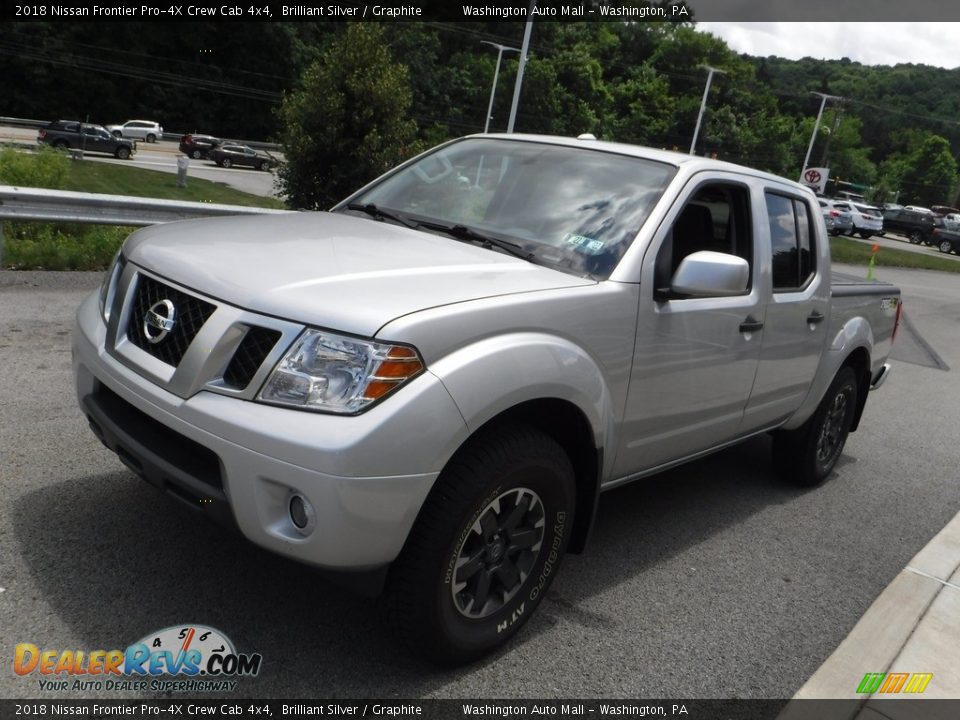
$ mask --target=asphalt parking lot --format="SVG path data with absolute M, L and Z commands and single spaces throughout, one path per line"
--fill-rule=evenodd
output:
M 46 697 L 34 677 L 20 678 L 9 670 L 13 646 L 22 641 L 53 649 L 119 649 L 155 630 L 183 623 L 201 623 L 223 630 L 241 651 L 263 653 L 261 675 L 242 682 L 232 697 L 457 697 L 472 698 L 669 697 L 788 698 L 815 671 L 900 569 L 960 510 L 959 375 L 947 367 L 960 368 L 960 275 L 877 267 L 877 277 L 901 285 L 909 322 L 896 343 L 894 372 L 883 388 L 871 396 L 859 431 L 850 438 L 836 475 L 821 488 L 802 491 L 782 483 L 772 473 L 766 437 L 604 495 L 594 536 L 585 554 L 568 558 L 544 605 L 511 645 L 482 663 L 447 673 L 414 662 L 387 639 L 378 624 L 375 601 L 357 598 L 292 563 L 272 556 L 195 517 L 139 480 L 96 440 L 77 409 L 71 382 L 69 337 L 73 312 L 85 293 L 98 286 L 99 273 L 0 272 L 0 514 L 0 657 L 0 698 Z M 71 693 L 69 697 L 138 697 L 136 693 Z

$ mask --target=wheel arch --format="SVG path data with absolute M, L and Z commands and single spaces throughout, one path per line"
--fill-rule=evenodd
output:
M 468 443 L 478 435 L 501 425 L 522 424 L 536 428 L 553 439 L 566 451 L 574 470 L 576 485 L 576 506 L 573 529 L 567 553 L 580 553 L 584 548 L 590 533 L 597 508 L 604 449 L 597 446 L 594 440 L 595 434 L 587 417 L 582 410 L 570 401 L 557 398 L 540 398 L 523 402 L 505 410 L 490 419 L 468 438 L 464 444 Z

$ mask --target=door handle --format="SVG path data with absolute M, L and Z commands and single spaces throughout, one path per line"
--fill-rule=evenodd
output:
M 745 333 L 756 332 L 762 329 L 764 325 L 764 323 L 755 319 L 752 315 L 748 315 L 746 319 L 740 324 L 739 329 L 740 333 Z
M 823 314 L 816 310 L 813 310 L 807 318 L 807 323 L 812 324 L 816 324 L 821 322 L 826 318 Z

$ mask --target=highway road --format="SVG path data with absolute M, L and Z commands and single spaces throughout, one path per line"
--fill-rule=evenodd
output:
M 820 488 L 805 491 L 782 483 L 772 472 L 766 437 L 603 495 L 596 533 L 584 555 L 569 557 L 537 615 L 503 652 L 469 667 L 444 673 L 411 660 L 386 637 L 377 622 L 376 604 L 334 587 L 303 567 L 268 554 L 205 522 L 140 481 L 94 438 L 77 407 L 71 383 L 69 336 L 75 307 L 101 278 L 95 273 L 0 272 L 0 498 L 0 632 L 8 659 L 15 643 L 30 642 L 49 649 L 121 649 L 152 631 L 180 623 L 203 623 L 224 631 L 242 652 L 263 653 L 261 675 L 243 681 L 231 697 L 554 698 L 591 697 L 789 697 L 826 658 L 900 569 L 960 510 L 960 446 L 955 439 L 960 420 L 960 374 L 944 368 L 960 366 L 960 275 L 877 267 L 877 276 L 902 285 L 909 323 L 897 339 L 893 376 L 869 401 L 860 431 L 850 437 L 836 475 Z M 35 677 L 20 677 L 0 672 L 0 697 L 142 697 L 134 692 L 43 694 Z
M 275 173 L 241 168 L 221 168 L 211 161 L 191 159 L 188 176 L 225 184 L 237 190 L 265 197 L 279 197 L 275 184 Z M 85 154 L 85 160 L 131 166 L 171 173 L 177 173 L 176 159 L 182 156 L 176 142 L 168 141 L 149 143 L 138 141 L 137 152 L 131 160 L 122 161 L 108 156 L 90 153 Z M 33 129 L 2 126 L 0 130 L 0 144 L 7 142 L 15 142 L 21 144 L 32 144 L 36 142 L 37 130 Z M 279 153 L 274 153 L 279 158 L 284 157 Z

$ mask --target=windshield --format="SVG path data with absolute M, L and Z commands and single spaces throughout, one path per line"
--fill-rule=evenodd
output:
M 413 221 L 428 221 L 449 227 L 464 226 L 495 238 L 516 244 L 536 262 L 573 273 L 605 279 L 617 265 L 677 169 L 667 164 L 607 152 L 505 139 L 470 138 L 447 145 L 385 179 L 382 183 L 351 200 L 351 204 L 370 204 Z

